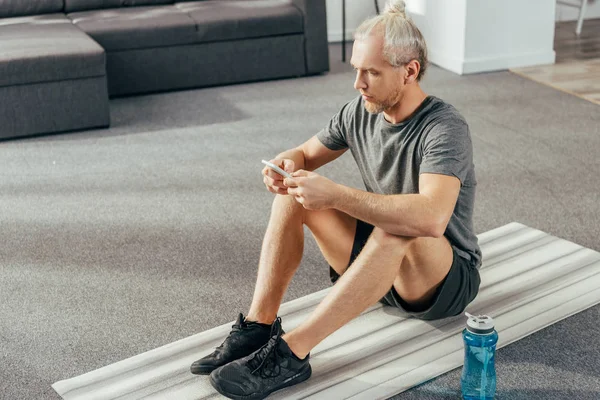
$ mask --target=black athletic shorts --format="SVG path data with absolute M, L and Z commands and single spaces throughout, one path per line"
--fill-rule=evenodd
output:
M 447 275 L 428 304 L 422 307 L 417 308 L 410 305 L 401 298 L 393 286 L 390 291 L 379 301 L 385 305 L 396 307 L 402 311 L 408 316 L 424 320 L 436 320 L 461 314 L 469 303 L 475 298 L 478 292 L 480 283 L 480 277 L 478 269 L 470 261 L 458 255 L 453 247 L 453 262 Z M 374 227 L 368 223 L 358 220 L 349 266 L 353 263 L 365 244 Z M 330 277 L 333 284 L 338 280 L 339 275 L 330 265 Z

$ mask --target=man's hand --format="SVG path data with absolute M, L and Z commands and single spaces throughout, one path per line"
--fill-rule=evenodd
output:
M 287 187 L 283 183 L 284 177 L 270 168 L 265 166 L 262 171 L 263 177 L 263 181 L 266 186 L 267 190 L 273 193 L 277 194 L 288 195 Z M 278 166 L 287 172 L 291 174 L 295 168 L 295 164 L 293 160 L 287 159 L 274 159 L 269 161 L 270 162 Z
M 287 186 L 287 193 L 295 198 L 296 201 L 303 205 L 304 208 L 310 210 L 319 210 L 333 208 L 338 192 L 338 185 L 332 181 L 316 173 L 303 170 L 299 170 L 291 174 L 293 178 L 286 178 L 283 183 Z

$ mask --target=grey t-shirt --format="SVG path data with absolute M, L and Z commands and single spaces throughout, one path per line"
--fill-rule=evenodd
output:
M 459 255 L 472 261 L 475 266 L 480 267 L 481 255 L 477 237 L 474 233 L 472 219 L 474 207 L 476 181 L 472 156 L 472 144 L 469 129 L 465 120 L 455 108 L 435 96 L 428 96 L 412 115 L 406 120 L 398 124 L 392 124 L 385 120 L 383 113 L 371 114 L 364 107 L 362 97 L 360 96 L 345 105 L 330 121 L 326 128 L 317 134 L 318 139 L 331 150 L 339 150 L 349 148 L 358 166 L 367 191 L 380 194 L 413 194 L 419 192 L 419 173 L 431 173 L 455 176 L 461 181 L 461 187 L 456 205 L 445 232 L 446 237 Z

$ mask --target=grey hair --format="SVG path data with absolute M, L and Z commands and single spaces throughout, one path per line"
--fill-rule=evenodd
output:
M 418 28 L 406 13 L 404 0 L 389 0 L 383 13 L 366 20 L 358 27 L 354 35 L 355 40 L 363 40 L 367 37 L 372 34 L 375 29 L 382 29 L 384 32 L 384 56 L 391 65 L 396 67 L 408 64 L 412 60 L 417 60 L 420 65 L 420 71 L 417 81 L 420 81 L 424 75 L 428 64 L 427 47 L 423 36 Z

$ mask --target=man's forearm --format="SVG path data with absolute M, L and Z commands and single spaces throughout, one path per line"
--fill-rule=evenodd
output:
M 431 201 L 426 197 L 420 194 L 383 195 L 371 193 L 338 184 L 338 194 L 334 204 L 335 208 L 356 218 L 378 227 L 389 233 L 402 236 L 419 237 L 429 236 L 438 237 L 442 235 L 445 228 L 440 226 L 439 218 Z
M 304 152 L 299 148 L 293 148 L 280 153 L 275 157 L 278 159 L 290 159 L 294 161 L 295 170 L 304 169 L 305 167 L 305 159 Z

